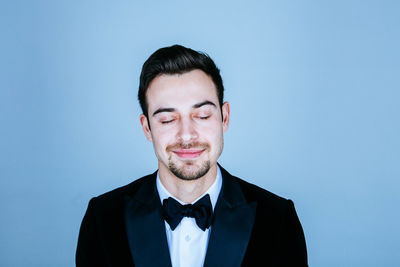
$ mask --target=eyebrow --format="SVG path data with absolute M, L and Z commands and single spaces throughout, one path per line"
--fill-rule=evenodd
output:
M 158 109 L 151 115 L 154 116 L 159 113 L 166 112 L 173 112 L 177 109 L 171 108 L 160 108 Z
M 194 108 L 199 108 L 205 105 L 211 105 L 215 107 L 217 106 L 212 102 L 207 100 L 202 102 L 201 102 L 192 106 Z
M 216 107 L 216 105 L 212 102 L 207 100 L 196 104 L 191 107 L 195 109 L 196 109 L 201 107 L 205 105 L 210 105 Z M 174 108 L 159 108 L 151 115 L 154 116 L 159 113 L 166 112 L 173 112 L 177 110 Z

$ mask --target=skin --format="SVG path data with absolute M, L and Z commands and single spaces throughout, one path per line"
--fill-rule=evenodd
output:
M 177 198 L 186 203 L 191 203 L 203 194 L 215 182 L 217 171 L 217 161 L 223 149 L 223 135 L 229 128 L 230 107 L 228 102 L 223 103 L 221 112 L 216 88 L 211 78 L 201 70 L 193 70 L 187 73 L 169 75 L 165 74 L 155 77 L 147 89 L 146 98 L 148 105 L 148 119 L 141 113 L 140 122 L 147 140 L 152 142 L 158 160 L 159 176 L 162 183 L 169 192 Z

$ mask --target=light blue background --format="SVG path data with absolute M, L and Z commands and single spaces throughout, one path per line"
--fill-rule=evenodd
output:
M 136 179 L 157 169 L 152 145 L 144 139 L 138 120 L 140 112 L 136 97 L 141 66 L 147 57 L 158 48 L 178 43 L 209 53 L 221 69 L 226 89 L 226 98 L 231 104 L 231 126 L 225 137 L 225 148 L 220 163 L 232 173 L 282 196 L 293 199 L 306 235 L 310 266 L 400 266 L 400 138 L 400 81 L 400 1 L 142 1 L 3 1 L 0 6 L 0 136 L 0 266 L 73 266 L 79 226 L 90 198 Z

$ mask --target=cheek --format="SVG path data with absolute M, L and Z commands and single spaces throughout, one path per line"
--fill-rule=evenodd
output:
M 165 149 L 166 145 L 167 146 L 173 142 L 173 131 L 156 131 L 158 132 L 154 132 L 152 136 L 153 140 L 154 143 L 158 150 L 159 149 Z
M 203 121 L 200 121 L 199 125 L 199 129 L 201 129 L 201 131 L 207 134 L 214 134 L 218 131 L 219 131 L 222 126 L 222 121 L 221 121 L 219 116 L 213 116 L 207 120 Z
M 205 129 L 204 128 L 203 135 L 207 141 L 211 143 L 214 147 L 215 146 L 219 143 L 222 142 L 222 131 L 221 124 L 219 124 L 219 125 Z

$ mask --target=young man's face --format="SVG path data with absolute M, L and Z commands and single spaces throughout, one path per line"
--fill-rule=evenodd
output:
M 216 88 L 211 78 L 201 70 L 194 70 L 186 73 L 170 75 L 165 74 L 157 77 L 151 82 L 147 90 L 146 97 L 148 105 L 148 117 L 151 127 L 143 114 L 140 119 L 147 140 L 152 141 L 159 164 L 160 169 L 167 169 L 179 178 L 186 180 L 198 179 L 206 174 L 210 168 L 215 166 L 223 148 L 223 134 L 228 128 L 230 111 L 228 102 L 223 104 L 221 113 Z

